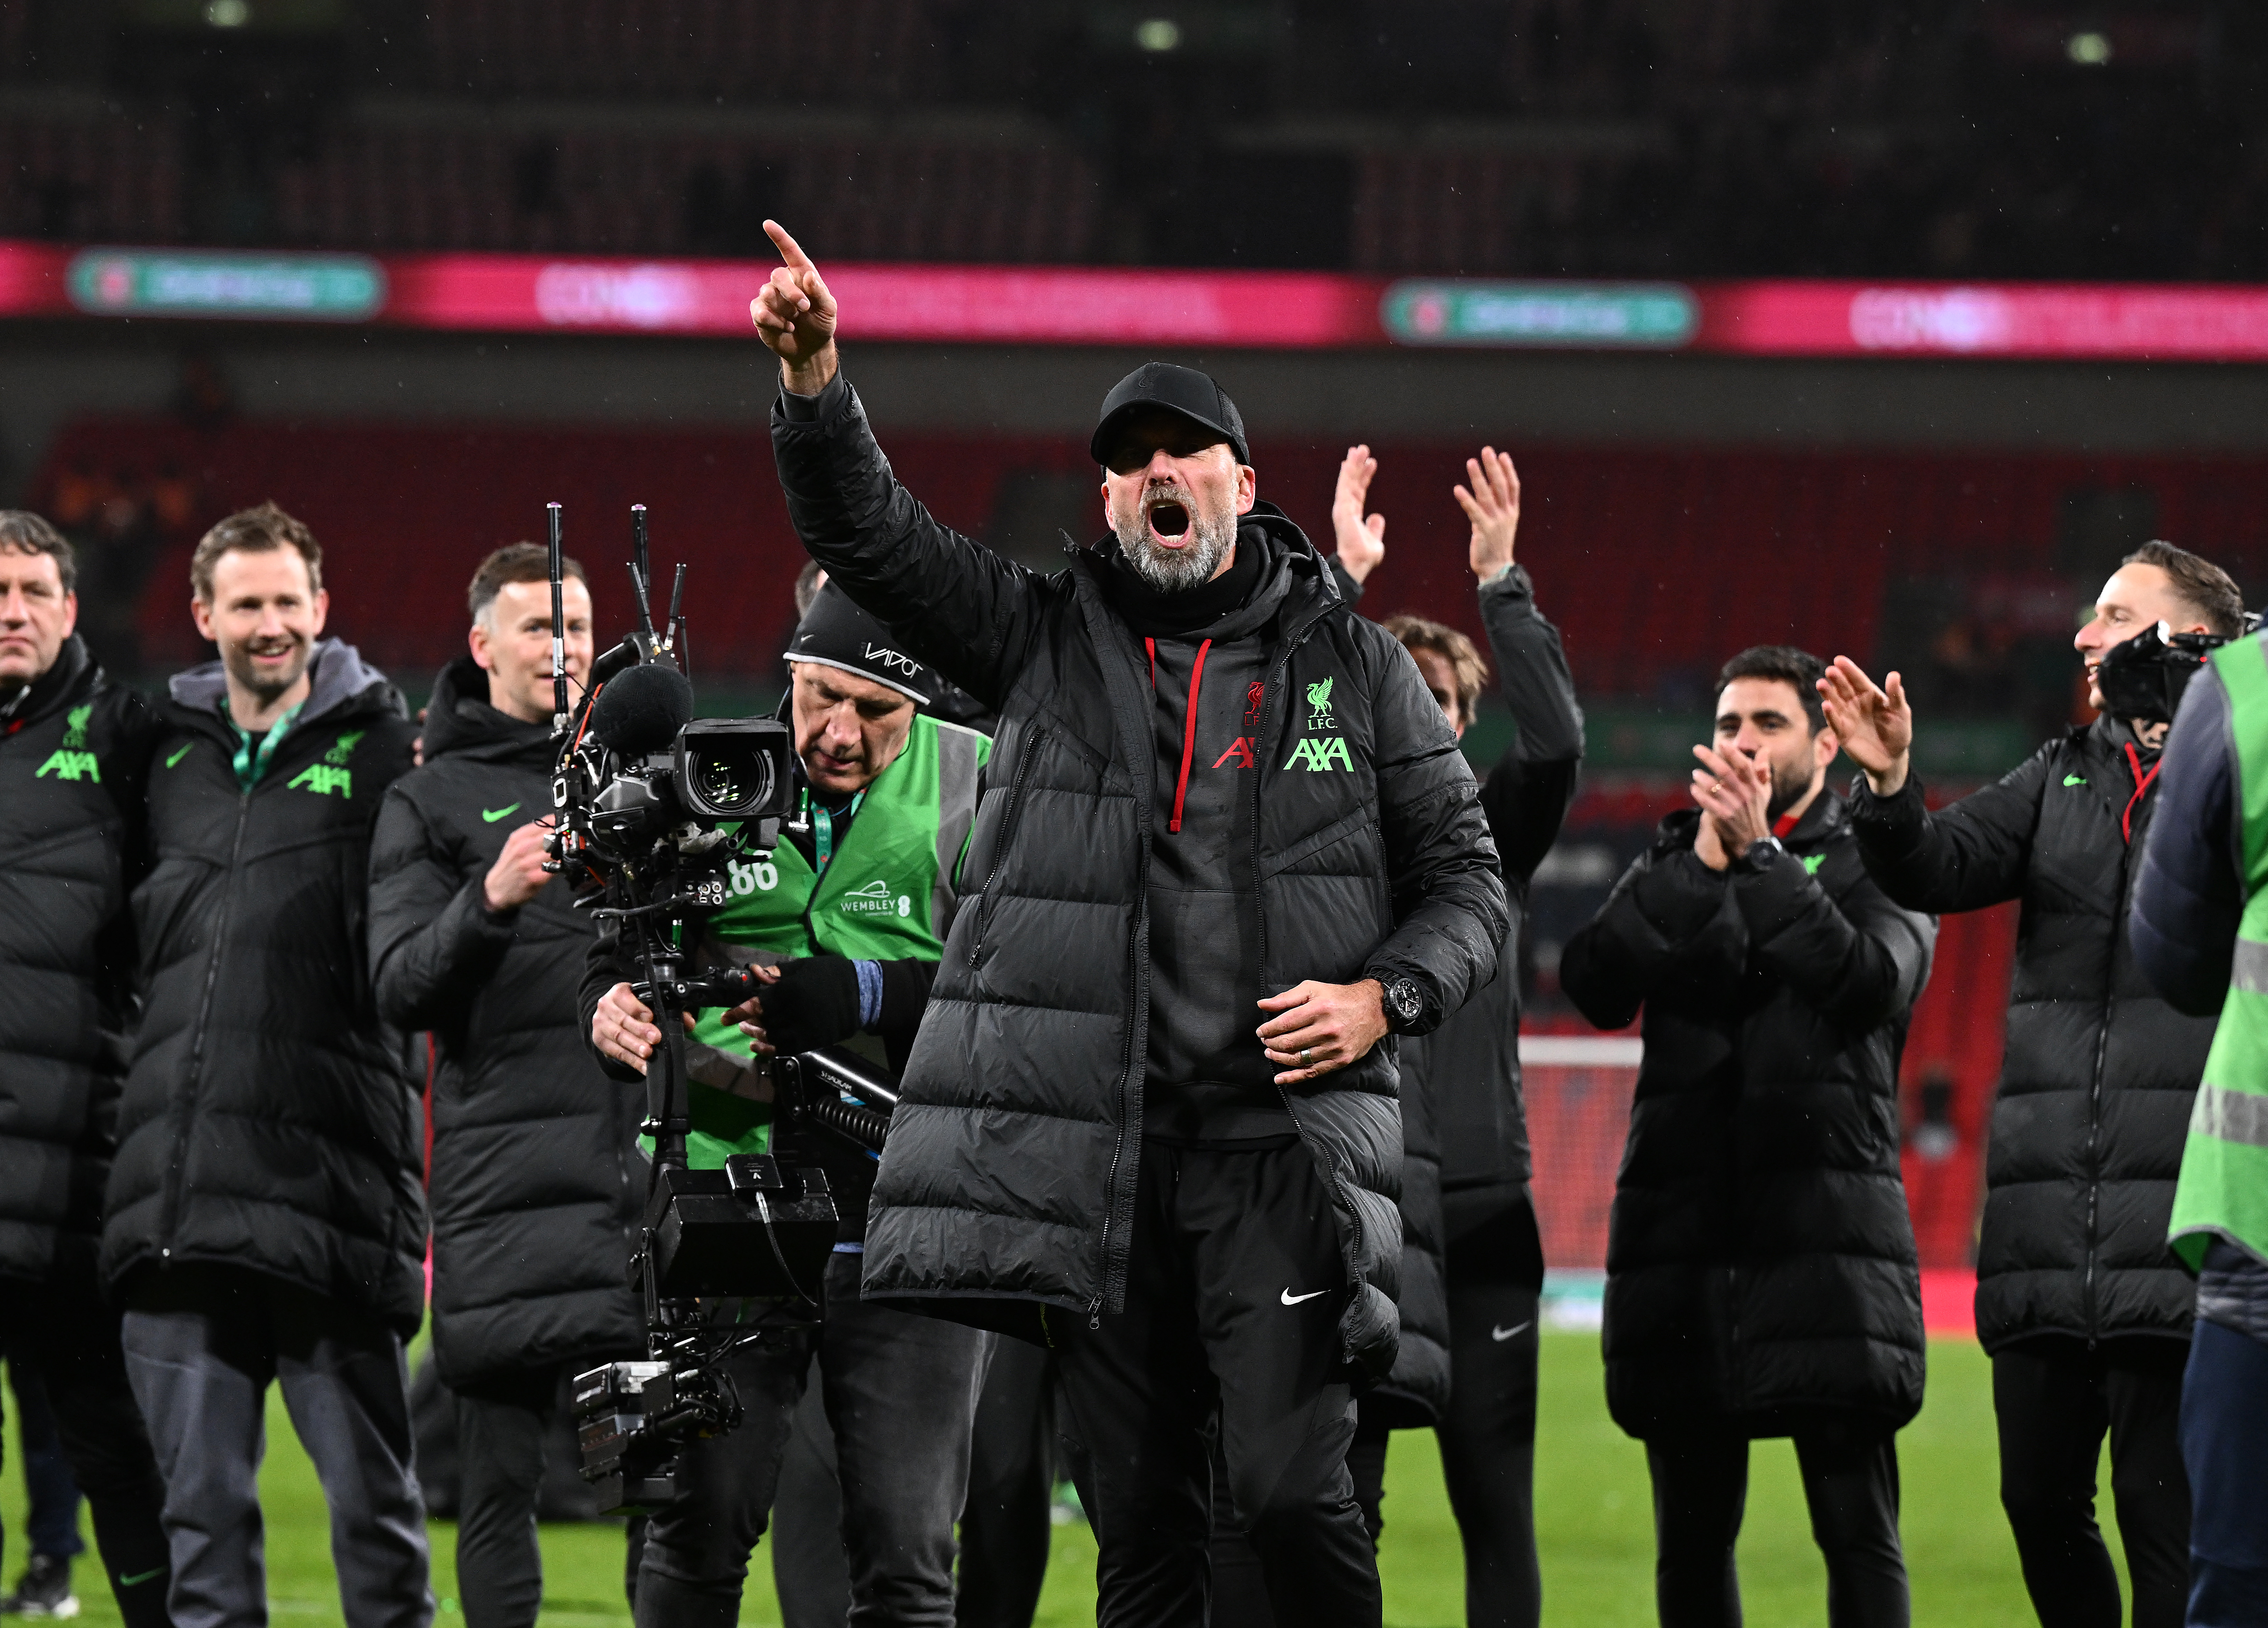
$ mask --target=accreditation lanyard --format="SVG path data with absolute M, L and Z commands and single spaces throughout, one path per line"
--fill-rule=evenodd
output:
M 824 806 L 811 799 L 807 788 L 805 796 L 813 829 L 815 854 L 814 873 L 823 873 L 831 858 L 833 848 L 833 816 Z M 854 795 L 844 816 L 846 820 L 856 814 L 863 799 L 864 791 Z
M 235 774 L 241 789 L 247 792 L 254 788 L 264 775 L 277 748 L 305 704 L 304 700 L 279 717 L 262 737 L 256 749 L 253 746 L 250 735 L 235 724 L 224 702 L 223 711 L 237 741 L 232 762 Z

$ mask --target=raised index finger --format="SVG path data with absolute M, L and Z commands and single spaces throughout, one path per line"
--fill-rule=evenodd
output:
M 777 248 L 784 262 L 792 268 L 801 270 L 816 270 L 814 262 L 788 232 L 775 221 L 768 219 L 763 222 L 763 229 Z

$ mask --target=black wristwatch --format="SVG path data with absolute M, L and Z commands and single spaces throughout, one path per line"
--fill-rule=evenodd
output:
M 1766 836 L 1749 844 L 1734 861 L 1734 868 L 1746 874 L 1760 873 L 1773 866 L 1786 851 L 1777 836 Z
M 1414 981 L 1405 976 L 1397 976 L 1382 981 L 1381 1010 L 1390 1033 L 1407 1034 L 1424 1011 L 1424 995 Z

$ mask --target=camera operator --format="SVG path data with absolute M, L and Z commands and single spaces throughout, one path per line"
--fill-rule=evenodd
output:
M 1646 1447 L 1656 1509 L 1658 1612 L 1663 1624 L 1734 1624 L 1742 1619 L 1734 1562 L 1752 1438 L 1793 1436 L 1836 1627 L 1908 1623 L 1895 1434 L 1922 1404 L 1926 1349 L 1916 1252 L 1900 1172 L 1896 1075 L 1911 1008 L 1928 977 L 1935 924 L 1888 899 L 1861 863 L 1844 800 L 1824 788 L 1838 738 L 1822 723 L 1816 658 L 1788 647 L 1764 645 L 1736 655 L 1720 673 L 1713 748 L 1696 747 L 1695 810 L 1673 814 L 1561 958 L 1561 984 L 1590 1021 L 1617 1029 L 1644 1013 L 1645 1050 L 1611 1214 L 1603 1341 L 1609 1412 Z
M 2193 1313 L 2194 1286 L 2164 1244 L 2183 1137 L 2214 1025 L 2169 1006 L 2135 968 L 2126 935 L 2133 854 L 2150 829 L 2164 725 L 2102 715 L 2052 740 L 1999 782 L 1933 814 L 1909 766 L 1913 717 L 1896 673 L 1885 690 L 1839 658 L 1821 692 L 1847 753 L 1865 773 L 1853 795 L 1852 821 L 1869 870 L 1892 898 L 1912 909 L 1948 913 L 2023 901 L 2004 1066 L 1992 1116 L 1976 1292 L 1978 1337 L 1992 1360 L 2003 1497 L 2033 1603 L 2046 1628 L 2107 1621 L 2119 1610 L 2119 1583 L 2093 1515 L 2097 1464 L 2108 1428 L 2116 1501 L 2140 1628 L 2180 1622 L 2187 1587 L 2189 1494 L 2178 1448 L 2178 1404 Z M 2088 674 L 2089 704 L 2105 706 L 2097 669 L 2107 651 L 2164 622 L 2177 630 L 2237 635 L 2244 614 L 2236 586 L 2217 565 L 2156 541 L 2126 556 L 2073 641 Z
M 1478 608 L 1517 732 L 1480 790 L 1513 910 L 1495 977 L 1430 1035 L 1406 1044 L 1402 1062 L 1404 1131 L 1403 1345 L 1392 1374 L 1363 1400 L 1351 1466 L 1375 1538 L 1389 1429 L 1434 1425 L 1464 1549 L 1470 1624 L 1535 1624 L 1542 1607 L 1532 1502 L 1542 1251 L 1528 1184 L 1530 1169 L 1518 1055 L 1520 917 L 1531 876 L 1554 842 L 1574 793 L 1583 750 L 1583 722 L 1557 630 L 1538 611 L 1528 572 L 1513 561 L 1521 489 L 1510 455 L 1484 447 L 1453 493 L 1469 520 L 1469 566 L 1478 581 Z M 1406 646 L 1459 739 L 1475 720 L 1487 667 L 1462 632 L 1416 616 L 1395 615 L 1382 624 Z M 1342 560 L 1383 533 L 1382 516 L 1363 514 L 1377 459 L 1357 446 L 1343 463 L 1332 514 Z
M 999 754 L 969 852 L 978 900 L 956 923 L 907 1073 L 871 1210 L 864 1289 L 1056 1345 L 1074 1431 L 1091 1457 L 1103 1620 L 1186 1624 L 1205 1611 L 1211 1430 L 1216 1419 L 1234 1511 L 1260 1557 L 1277 1613 L 1315 1626 L 1380 1621 L 1376 1566 L 1345 1466 L 1354 1381 L 1383 1376 L 1395 1354 L 1400 1141 L 1393 1033 L 1427 1033 L 1492 975 L 1507 917 L 1473 777 L 1406 651 L 1348 609 L 1322 556 L 1272 505 L 1259 505 L 1241 417 L 1211 379 L 1167 364 L 1140 367 L 1108 394 L 1093 441 L 1112 535 L 1044 578 L 938 525 L 894 478 L 836 363 L 834 298 L 802 250 L 768 222 L 786 260 L 752 310 L 785 376 L 773 420 L 776 463 L 799 534 L 839 585 L 1001 718 Z
M 644 1351 L 643 1317 L 624 1275 L 644 1187 L 632 1146 L 644 1094 L 610 1081 L 585 1047 L 573 1000 L 596 926 L 573 906 L 569 883 L 544 872 L 553 770 L 551 613 L 546 549 L 523 542 L 489 554 L 470 580 L 468 651 L 438 674 L 423 725 L 423 764 L 388 789 L 372 843 L 370 945 L 379 1010 L 387 1021 L 437 1037 L 430 1193 L 433 1219 L 432 1341 L 441 1376 L 454 1395 L 464 1472 L 458 1532 L 458 1592 L 470 1628 L 534 1624 L 543 1592 L 535 1511 L 564 1374 Z M 563 593 L 566 670 L 579 689 L 593 660 L 592 602 L 581 566 L 569 560 Z
M 2160 810 L 2146 840 L 2133 891 L 2130 925 L 2136 964 L 2174 1006 L 2193 1017 L 2219 1019 L 2186 1141 L 2169 1226 L 2175 1252 L 2197 1275 L 2196 1322 L 2180 1400 L 2182 1450 L 2192 1499 L 2187 1623 L 2206 1624 L 2268 1622 L 2268 1494 L 2258 1471 L 2268 1456 L 2268 1031 L 2262 1005 L 2268 990 L 2268 932 L 2254 906 L 2268 883 L 2268 823 L 2260 793 L 2268 769 L 2257 747 L 2268 727 L 2268 663 L 2257 636 L 2223 645 L 2183 689 L 2163 749 Z
M 93 1270 L 133 998 L 134 967 L 125 897 L 138 856 L 142 793 L 156 721 L 138 695 L 107 676 L 77 635 L 76 561 L 70 544 L 35 513 L 0 510 L 0 1319 L 11 1363 L 32 1366 L 49 1394 L 66 1455 L 91 1504 L 105 1566 L 123 1619 L 133 1628 L 166 1624 L 166 1539 L 159 1521 L 165 1491 L 125 1372 L 116 1315 L 99 1296 Z M 72 1597 L 69 1551 L 33 1553 L 13 1609 L 54 1612 Z
M 916 712 L 931 697 L 929 668 L 898 650 L 895 637 L 832 585 L 817 593 L 789 648 L 791 724 L 809 788 L 770 861 L 733 865 L 728 902 L 705 926 L 711 956 L 766 968 L 766 991 L 740 1008 L 702 1014 L 688 1049 L 691 1162 L 698 1168 L 771 1146 L 770 1081 L 760 1058 L 876 1036 L 892 1068 L 903 1067 L 959 900 L 956 878 L 990 743 L 978 733 Z M 843 1228 L 828 1272 L 821 1327 L 775 1330 L 726 1359 L 749 1415 L 736 1432 L 688 1447 L 681 1470 L 689 1490 L 651 1521 L 637 1592 L 637 1621 L 651 1625 L 734 1622 L 750 1551 L 766 1526 L 792 1413 L 814 1356 L 839 1468 L 853 1623 L 952 1624 L 954 1528 L 967 1484 L 971 1424 L 990 1342 L 984 1334 L 860 1301 L 858 1277 L 874 1163 L 865 1153 L 815 1132 L 797 1153 L 828 1170 Z M 632 971 L 611 927 L 595 947 L 582 995 L 593 1044 L 623 1078 L 641 1074 L 661 1035 L 626 979 Z
M 316 540 L 300 521 L 268 504 L 224 519 L 200 541 L 191 559 L 194 620 L 221 658 L 173 677 L 150 773 L 147 821 L 154 867 L 132 896 L 147 998 L 122 1101 L 102 1246 L 102 1272 L 124 1303 L 127 1365 L 166 1479 L 173 1615 L 181 1621 L 259 1621 L 266 1611 L 258 1486 L 268 1386 L 277 1381 L 326 1491 L 344 1618 L 354 1628 L 422 1628 L 433 1614 L 402 1349 L 423 1315 L 425 1230 L 418 1093 L 405 1074 L 403 1039 L 378 1013 L 366 961 L 367 861 L 372 829 L 389 784 L 410 768 L 415 731 L 395 688 L 337 638 L 320 638 L 328 609 Z

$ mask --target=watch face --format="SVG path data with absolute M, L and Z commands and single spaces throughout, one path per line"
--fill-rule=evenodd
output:
M 1387 987 L 1386 995 L 1396 1015 L 1405 1021 L 1414 1020 L 1420 1009 L 1421 1000 L 1417 988 L 1407 980 L 1398 980 Z

